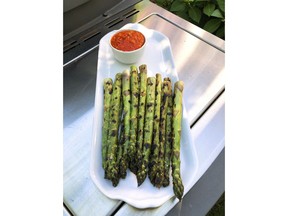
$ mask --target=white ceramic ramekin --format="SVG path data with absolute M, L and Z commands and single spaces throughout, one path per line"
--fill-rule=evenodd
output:
M 142 32 L 132 29 L 124 29 L 122 30 L 116 31 L 115 34 L 112 35 L 109 41 L 109 43 L 115 58 L 120 62 L 126 64 L 132 64 L 136 62 L 140 59 L 143 54 L 145 49 L 146 41 L 147 41 L 145 36 Z M 139 48 L 135 50 L 131 51 L 122 51 L 112 46 L 111 41 L 112 37 L 116 34 L 122 31 L 127 31 L 125 30 L 130 30 L 134 31 L 139 32 L 143 35 L 145 40 L 143 45 Z

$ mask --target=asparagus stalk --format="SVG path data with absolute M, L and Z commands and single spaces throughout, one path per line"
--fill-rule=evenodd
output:
M 120 165 L 120 174 L 121 178 L 125 178 L 129 160 L 128 155 L 129 145 L 130 121 L 130 99 L 131 101 L 130 92 L 130 72 L 129 70 L 125 70 L 122 74 L 122 88 L 123 108 L 124 127 L 123 140 L 124 144 L 123 148 L 123 152 Z
M 171 155 L 172 135 L 172 108 L 173 104 L 172 95 L 172 85 L 171 81 L 169 77 L 163 79 L 166 81 L 170 83 L 168 89 L 169 87 L 168 93 L 169 91 L 168 102 L 167 112 L 166 125 L 164 153 L 164 173 L 163 186 L 165 187 L 169 185 L 170 183 L 170 165 Z
M 110 105 L 111 97 L 113 89 L 113 82 L 111 78 L 108 78 L 104 79 L 104 108 L 103 117 L 102 136 L 102 166 L 106 174 L 107 155 L 108 141 L 109 123 L 109 119 Z
M 162 87 L 162 93 L 161 98 L 162 96 L 161 105 L 161 113 L 160 120 L 159 139 L 159 153 L 157 167 L 157 172 L 155 178 L 155 186 L 159 188 L 163 185 L 164 177 L 164 165 L 165 161 L 164 154 L 165 137 L 166 127 L 166 121 L 168 105 L 168 100 L 170 96 L 171 98 L 171 82 L 164 80 Z
M 118 173 L 117 158 L 118 135 L 119 125 L 119 121 L 120 109 L 119 109 L 121 101 L 121 93 L 122 75 L 121 73 L 117 73 L 115 77 L 115 81 L 113 85 L 113 89 L 111 105 L 109 131 L 108 141 L 109 145 L 107 155 L 107 178 L 111 180 L 114 187 L 119 183 Z
M 118 171 L 119 177 L 118 175 L 119 180 L 121 178 L 126 178 L 122 176 L 121 177 L 120 168 L 121 162 L 123 154 L 124 142 L 124 119 L 122 114 L 123 108 L 123 102 L 122 93 L 121 95 L 121 103 L 120 116 L 120 126 L 119 130 L 120 132 L 118 136 L 118 140 L 119 140 L 118 144 L 117 159 Z
M 181 134 L 182 112 L 182 97 L 184 85 L 183 81 L 177 81 L 174 86 L 174 97 L 173 106 L 173 110 L 172 137 L 173 141 L 172 146 L 172 169 L 173 185 L 173 189 L 174 193 L 179 200 L 181 200 L 183 195 L 184 189 L 184 188 L 181 177 L 180 168 L 180 146 Z
M 160 117 L 161 97 L 162 78 L 161 74 L 156 74 L 156 79 L 155 106 L 154 104 L 155 107 L 153 131 L 153 141 L 151 147 L 151 156 L 149 166 L 148 175 L 150 180 L 153 185 L 155 185 L 155 178 L 157 170 L 157 166 L 159 154 L 159 133 Z
M 141 164 L 142 158 L 143 141 L 144 127 L 145 108 L 146 104 L 146 97 L 147 77 L 147 66 L 144 64 L 139 66 L 140 75 L 140 79 L 139 102 L 138 123 L 137 140 L 136 144 L 137 148 L 136 157 L 136 163 L 138 170 Z
M 131 106 L 130 111 L 131 109 L 130 128 L 130 142 L 128 156 L 129 154 L 129 167 L 131 171 L 135 174 L 137 174 L 136 154 L 136 146 L 137 130 L 137 126 L 138 106 L 139 88 L 138 79 L 138 70 L 136 66 L 132 65 L 130 68 L 131 77 L 130 81 L 131 89 Z
M 138 186 L 140 186 L 144 181 L 147 175 L 148 164 L 150 155 L 152 138 L 153 134 L 153 125 L 154 113 L 155 93 L 155 87 L 156 81 L 155 77 L 149 77 L 147 80 L 147 88 L 146 109 L 145 117 L 144 134 L 144 138 L 143 153 L 141 163 L 137 172 L 137 176 Z

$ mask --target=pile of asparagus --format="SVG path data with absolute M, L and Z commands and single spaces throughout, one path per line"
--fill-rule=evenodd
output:
M 143 183 L 147 175 L 153 185 L 159 188 L 169 186 L 170 166 L 172 166 L 173 190 L 177 198 L 181 200 L 183 195 L 184 187 L 182 183 L 180 172 L 180 145 L 181 133 L 182 111 L 182 97 L 184 85 L 183 81 L 177 81 L 174 86 L 174 95 L 170 78 L 166 77 L 162 80 L 161 74 L 156 74 L 156 77 L 147 77 L 147 65 L 144 64 L 139 66 L 139 74 L 137 67 L 133 65 L 127 70 L 116 74 L 114 84 L 111 78 L 104 79 L 104 112 L 102 136 L 102 165 L 105 172 L 105 178 L 112 181 L 114 188 L 118 185 L 120 178 L 125 178 L 127 170 L 130 169 L 137 177 L 138 187 Z

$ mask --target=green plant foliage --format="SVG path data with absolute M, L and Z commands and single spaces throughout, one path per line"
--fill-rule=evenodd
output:
M 190 18 L 197 23 L 199 23 L 202 15 L 201 10 L 197 7 L 191 7 L 188 12 Z
M 225 26 L 223 25 L 222 27 L 218 28 L 218 29 L 215 34 L 217 36 L 221 38 L 223 38 L 225 35 Z
M 151 0 L 160 6 L 166 9 L 180 17 L 190 22 L 211 33 L 225 40 L 225 0 Z
M 221 20 L 219 19 L 214 18 L 209 20 L 208 20 L 205 24 L 203 28 L 204 29 L 209 32 L 212 33 L 213 33 L 219 28 L 221 24 Z
M 222 18 L 223 20 L 224 17 L 219 9 L 217 9 L 213 11 L 211 15 L 211 16 L 219 18 Z
M 177 0 L 173 2 L 171 6 L 170 11 L 173 12 L 184 11 L 186 9 L 186 5 L 185 2 L 181 1 L 178 0 L 177 2 Z
M 217 0 L 218 6 L 224 13 L 225 11 L 225 1 L 223 0 Z
M 215 4 L 208 2 L 210 3 L 207 3 L 203 9 L 203 13 L 210 17 L 211 15 L 214 11 L 216 6 L 215 5 Z
M 176 15 L 188 21 L 190 21 L 191 20 L 186 10 L 185 11 L 181 11 L 175 12 Z
M 165 4 L 166 0 L 156 0 L 157 4 L 161 5 Z

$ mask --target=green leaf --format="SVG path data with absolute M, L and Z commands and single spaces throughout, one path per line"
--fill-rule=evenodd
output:
M 220 10 L 219 9 L 215 9 L 211 15 L 212 17 L 223 18 L 224 18 Z
M 188 21 L 189 21 L 189 17 L 186 11 L 176 11 L 178 12 L 173 12 L 173 13 L 182 18 Z
M 196 7 L 191 7 L 188 12 L 190 18 L 194 21 L 198 23 L 199 23 L 199 22 L 201 18 L 202 13 L 200 9 Z
M 216 6 L 214 6 L 216 5 L 212 3 L 208 3 L 203 9 L 203 13 L 210 17 L 213 12 L 214 11 Z
M 217 0 L 218 6 L 224 13 L 225 11 L 225 0 Z
M 218 29 L 215 34 L 217 36 L 220 38 L 224 39 L 225 35 L 225 26 L 224 25 Z
M 174 1 L 171 6 L 170 10 L 171 12 L 184 11 L 186 7 L 186 4 L 184 2 L 180 1 Z
M 220 26 L 222 21 L 220 20 L 222 19 L 218 19 L 214 18 L 215 19 L 211 19 L 207 22 L 205 24 L 203 28 L 204 29 L 209 32 L 212 33 L 216 31 L 219 27 Z
M 156 0 L 156 3 L 159 5 L 164 5 L 164 4 L 166 0 Z
M 193 2 L 193 6 L 196 7 L 200 8 L 199 9 L 204 7 L 207 3 L 208 2 L 211 0 L 196 0 Z

